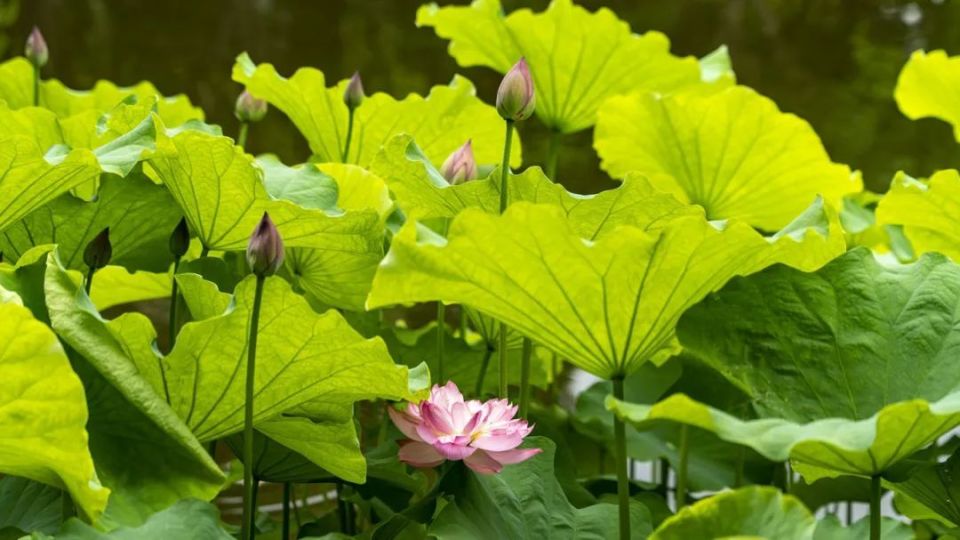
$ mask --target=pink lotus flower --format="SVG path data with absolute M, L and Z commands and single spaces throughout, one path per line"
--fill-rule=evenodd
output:
M 517 408 L 504 399 L 492 399 L 482 403 L 476 400 L 466 401 L 454 382 L 449 382 L 444 386 L 434 385 L 429 398 L 419 404 L 409 403 L 404 411 L 388 408 L 393 423 L 410 439 L 400 442 L 399 460 L 421 469 L 434 467 L 448 460 L 463 460 L 467 466 L 478 473 L 491 474 L 500 472 L 504 465 L 520 463 L 541 452 L 539 448 L 521 449 L 517 448 L 533 428 L 524 420 L 514 418 Z

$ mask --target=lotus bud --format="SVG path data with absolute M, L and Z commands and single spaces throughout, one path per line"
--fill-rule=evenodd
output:
M 34 26 L 26 41 L 25 48 L 25 57 L 37 68 L 43 67 L 48 62 L 49 51 L 45 40 L 42 34 L 38 28 Z
M 359 72 L 355 72 L 350 79 L 344 93 L 343 99 L 348 108 L 352 110 L 360 106 L 365 96 L 362 81 Z
M 530 117 L 534 113 L 536 103 L 534 86 L 528 65 L 522 57 L 504 77 L 499 87 L 496 102 L 496 108 L 501 117 L 509 121 L 521 121 Z
M 464 145 L 450 155 L 445 161 L 441 167 L 440 172 L 449 183 L 453 185 L 461 184 L 477 178 L 477 167 L 472 148 L 472 141 L 468 140 Z
M 83 254 L 83 262 L 90 268 L 96 270 L 105 267 L 110 261 L 112 257 L 112 248 L 109 236 L 109 226 L 103 230 L 87 244 Z
M 284 257 L 284 249 L 281 237 L 275 225 L 266 212 L 255 229 L 249 242 L 246 253 L 247 261 L 253 273 L 260 277 L 272 275 L 281 267 Z
M 266 101 L 255 97 L 246 90 L 239 95 L 236 102 L 235 109 L 235 117 L 242 122 L 257 122 L 263 119 L 266 114 L 268 109 L 268 105 Z
M 174 229 L 169 238 L 169 248 L 172 255 L 177 259 L 182 258 L 188 250 L 190 241 L 190 234 L 186 219 L 182 218 Z

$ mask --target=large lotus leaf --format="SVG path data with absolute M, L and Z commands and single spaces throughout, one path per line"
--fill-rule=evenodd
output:
M 956 91 L 960 86 L 960 57 L 950 57 L 942 50 L 927 52 L 918 49 L 911 56 L 900 72 L 894 92 L 894 97 L 902 113 L 912 120 L 921 118 L 932 117 L 948 122 L 953 126 L 955 136 L 960 142 L 960 103 Z
M 128 314 L 109 322 L 102 319 L 83 291 L 76 276 L 63 269 L 53 253 L 46 258 L 45 285 L 46 300 L 52 325 L 60 337 L 77 354 L 71 359 L 83 382 L 92 420 L 89 426 L 91 450 L 103 483 L 113 489 L 107 514 L 112 523 L 137 525 L 153 512 L 158 511 L 183 498 L 192 497 L 209 500 L 217 494 L 223 481 L 222 473 L 189 429 L 150 384 L 142 367 L 134 364 L 130 356 L 148 354 L 155 335 L 151 323 L 140 314 Z
M 678 394 L 654 406 L 630 405 L 610 400 L 607 404 L 624 417 L 640 425 L 657 419 L 685 423 L 713 431 L 723 439 L 750 446 L 773 461 L 790 458 L 808 481 L 840 474 L 867 476 L 881 474 L 960 423 L 960 377 L 953 362 L 960 347 L 960 331 L 955 324 L 955 307 L 960 299 L 960 267 L 940 255 L 927 255 L 911 266 L 882 266 L 867 249 L 857 248 L 811 275 L 780 266 L 733 282 L 686 313 L 677 328 L 683 348 L 705 360 L 750 395 L 761 419 L 744 421 Z
M 743 538 L 773 540 L 812 540 L 817 521 L 800 501 L 771 487 L 748 487 L 733 491 L 726 491 L 702 500 L 685 508 L 675 515 L 665 520 L 649 538 L 649 540 L 685 540 L 715 538 Z
M 904 233 L 912 245 L 916 253 L 935 252 L 943 253 L 956 260 L 960 260 L 960 199 L 960 174 L 955 169 L 937 171 L 926 181 L 914 179 L 903 173 L 897 173 L 888 191 L 879 202 L 876 212 L 877 221 L 886 225 L 902 226 Z
M 794 115 L 780 112 L 774 102 L 748 88 L 737 86 L 715 93 L 686 92 L 670 95 L 639 93 L 611 98 L 600 108 L 595 135 L 595 146 L 602 160 L 602 167 L 617 179 L 635 171 L 648 175 L 658 188 L 673 194 L 683 201 L 702 206 L 710 219 L 738 218 L 764 230 L 779 230 L 819 195 L 838 208 L 844 195 L 860 191 L 863 182 L 845 166 L 833 163 L 810 125 Z
M 102 311 L 114 306 L 135 302 L 170 297 L 172 282 L 172 271 L 159 273 L 141 271 L 131 272 L 122 267 L 109 265 L 98 270 L 93 281 L 90 296 L 91 300 L 98 309 Z
M 696 213 L 671 195 L 657 192 L 646 178 L 630 176 L 619 188 L 592 195 L 581 195 L 568 192 L 560 185 L 553 182 L 536 166 L 508 178 L 508 197 L 510 202 L 523 201 L 556 205 L 564 210 L 579 232 L 589 239 L 597 236 L 601 231 L 623 223 L 642 223 L 644 227 L 650 227 L 660 220 L 681 213 Z M 500 175 L 498 169 L 485 178 L 451 186 L 422 152 L 412 138 L 406 135 L 397 135 L 386 144 L 371 167 L 378 174 L 384 178 L 402 210 L 409 216 L 417 219 L 440 218 L 452 218 L 466 208 L 475 207 L 490 213 L 499 214 L 500 196 Z
M 21 476 L 68 490 L 77 507 L 90 519 L 96 520 L 105 509 L 109 490 L 100 485 L 88 445 L 88 435 L 85 429 L 88 413 L 83 388 L 55 334 L 47 326 L 35 319 L 30 310 L 19 304 L 19 296 L 6 293 L 0 307 L 0 344 L 0 370 L 3 374 L 3 383 L 0 387 L 0 469 L 3 473 Z
M 304 208 L 327 210 L 336 208 L 338 196 L 338 185 L 331 177 L 321 171 L 313 164 L 304 164 L 292 167 L 284 164 L 274 155 L 262 155 L 257 157 L 256 162 L 264 173 L 263 180 L 266 191 L 273 198 L 291 201 Z
M 641 90 L 667 93 L 680 87 L 699 84 L 701 76 L 697 60 L 691 57 L 681 58 L 669 54 L 669 39 L 658 31 L 637 35 L 609 9 L 602 9 L 592 13 L 568 0 L 554 0 L 543 13 L 534 13 L 528 9 L 517 10 L 505 16 L 499 0 L 476 0 L 469 6 L 451 6 L 440 8 L 435 4 L 424 5 L 417 13 L 417 26 L 433 26 L 438 36 L 450 40 L 449 52 L 461 66 L 487 66 L 505 74 L 519 58 L 525 57 L 530 66 L 536 92 L 536 113 L 546 125 L 563 133 L 571 133 L 594 125 L 598 106 L 610 96 Z
M 410 223 L 393 239 L 390 251 L 379 268 L 367 303 L 368 307 L 435 300 L 469 305 L 502 321 L 580 367 L 603 378 L 630 374 L 646 361 L 662 362 L 678 349 L 673 328 L 681 313 L 736 275 L 748 274 L 779 262 L 812 271 L 843 250 L 843 240 L 835 212 L 818 203 L 775 237 L 766 238 L 742 222 L 715 224 L 693 214 L 675 218 L 656 230 L 642 230 L 642 225 L 617 227 L 588 241 L 556 205 L 514 204 L 500 217 L 470 207 L 453 220 L 447 240 L 427 233 L 417 239 L 417 225 Z
M 40 105 L 61 117 L 67 117 L 88 111 L 105 112 L 132 98 L 142 102 L 156 101 L 158 113 L 168 125 L 178 126 L 190 120 L 204 120 L 203 110 L 193 106 L 187 96 L 182 94 L 172 97 L 163 97 L 154 85 L 148 82 L 142 82 L 131 87 L 119 87 L 110 81 L 98 81 L 92 89 L 85 91 L 70 89 L 58 80 L 52 79 L 41 82 Z M 5 101 L 10 108 L 17 109 L 33 106 L 33 67 L 27 59 L 18 57 L 0 64 L 0 100 Z
M 618 525 L 617 506 L 605 503 L 577 509 L 568 501 L 554 475 L 554 456 L 556 448 L 553 442 L 543 437 L 529 437 L 524 447 L 540 447 L 544 451 L 524 463 L 508 466 L 498 475 L 481 475 L 462 469 L 463 479 L 455 483 L 452 501 L 442 508 L 430 527 L 429 534 L 439 539 L 476 540 L 496 538 L 530 538 L 603 539 L 615 537 Z M 640 503 L 632 502 L 630 508 L 631 530 L 643 538 L 651 529 L 649 512 Z
M 876 214 L 877 205 L 883 196 L 869 191 L 864 191 L 855 195 L 845 197 L 840 215 L 841 223 L 847 234 L 847 241 L 848 247 L 857 246 L 867 247 L 879 254 L 890 254 L 897 260 L 901 262 L 909 262 L 915 259 L 915 254 L 912 244 L 905 236 L 902 225 L 879 224 Z
M 164 271 L 172 261 L 168 247 L 168 238 L 180 219 L 179 208 L 164 187 L 158 186 L 141 174 L 134 174 L 125 178 L 107 176 L 102 179 L 98 196 L 93 201 L 85 201 L 66 193 L 6 229 L 0 237 L 0 251 L 11 258 L 17 258 L 32 247 L 45 244 L 57 244 L 61 261 L 69 268 L 87 270 L 83 260 L 83 251 L 88 243 L 105 228 L 109 226 L 112 251 L 111 263 L 133 269 Z
M 960 452 L 956 452 L 943 463 L 932 463 L 912 471 L 908 478 L 901 482 L 895 482 L 888 484 L 897 494 L 898 507 L 904 496 L 922 505 L 935 514 L 936 518 L 955 527 L 960 526 L 960 467 Z
M 235 538 L 225 530 L 220 522 L 218 510 L 214 505 L 200 501 L 188 499 L 178 502 L 167 508 L 150 516 L 142 525 L 135 527 L 122 527 L 106 532 L 98 530 L 76 519 L 72 519 L 66 522 L 58 533 L 51 536 L 43 534 L 36 534 L 31 537 L 35 540 L 213 540 L 230 540 Z
M 813 536 L 813 540 L 862 540 L 869 537 L 870 531 L 870 522 L 869 515 L 846 527 L 841 524 L 839 518 L 835 515 L 828 515 L 818 521 L 816 529 Z M 894 518 L 885 517 L 881 518 L 881 536 L 882 540 L 915 540 L 916 536 L 913 529 L 909 525 Z
M 62 517 L 64 492 L 57 488 L 21 477 L 7 475 L 0 479 L 0 538 L 7 540 L 18 538 L 27 532 L 36 531 L 47 533 L 55 532 L 59 528 Z
M 441 162 L 467 140 L 472 140 L 476 159 L 481 163 L 499 162 L 502 158 L 505 133 L 504 122 L 494 108 L 477 98 L 473 83 L 457 75 L 448 86 L 434 86 L 426 98 L 412 93 L 402 101 L 381 92 L 366 97 L 354 113 L 354 129 L 347 163 L 367 166 L 384 143 L 399 132 L 408 133 L 418 140 L 432 160 Z M 347 79 L 328 89 L 323 72 L 313 68 L 300 68 L 290 79 L 280 76 L 272 64 L 255 64 L 245 52 L 237 57 L 233 70 L 233 79 L 242 84 L 254 95 L 267 101 L 287 115 L 304 136 L 318 162 L 341 162 L 348 121 L 348 109 L 343 100 Z M 511 154 L 511 163 L 517 167 L 521 161 L 520 145 L 515 136 Z

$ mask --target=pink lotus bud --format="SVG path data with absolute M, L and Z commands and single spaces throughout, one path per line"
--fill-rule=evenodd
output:
M 534 86 L 528 65 L 522 57 L 503 78 L 498 90 L 496 101 L 496 108 L 502 119 L 514 121 L 521 121 L 530 117 L 534 112 L 536 103 Z
M 276 227 L 266 212 L 253 232 L 246 251 L 247 261 L 253 273 L 260 277 L 272 275 L 281 267 L 284 257 L 284 249 L 282 239 Z
M 34 26 L 26 41 L 25 48 L 25 57 L 37 68 L 42 67 L 47 63 L 49 54 L 48 47 L 43 36 L 38 27 Z
M 344 93 L 343 100 L 349 109 L 354 109 L 360 105 L 365 97 L 363 85 L 359 72 L 355 72 L 350 79 Z
M 492 399 L 482 403 L 476 400 L 466 401 L 454 383 L 449 381 L 445 386 L 434 385 L 429 399 L 418 404 L 409 403 L 403 412 L 390 407 L 388 411 L 394 423 L 409 439 L 400 442 L 399 460 L 418 468 L 435 467 L 446 460 L 463 461 L 470 469 L 483 474 L 499 473 L 503 466 L 522 462 L 541 452 L 539 448 L 522 449 L 518 447 L 533 428 L 524 420 L 514 418 L 518 408 L 501 399 Z
M 455 185 L 464 183 L 477 178 L 477 167 L 472 149 L 472 141 L 468 140 L 464 145 L 450 155 L 445 161 L 441 167 L 440 171 L 443 176 L 450 184 Z
M 112 257 L 112 246 L 109 237 L 109 227 L 104 229 L 86 245 L 83 255 L 83 262 L 90 268 L 95 270 L 105 267 L 110 261 Z
M 263 119 L 266 114 L 268 109 L 268 105 L 266 101 L 255 97 L 245 89 L 238 97 L 235 106 L 235 117 L 242 122 L 257 122 Z

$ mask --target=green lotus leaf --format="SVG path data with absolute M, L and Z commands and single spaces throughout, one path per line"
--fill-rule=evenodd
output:
M 521 56 L 529 63 L 536 91 L 536 113 L 548 127 L 568 134 L 594 125 L 598 107 L 610 96 L 640 90 L 666 93 L 685 86 L 696 85 L 701 81 L 697 60 L 691 57 L 681 58 L 669 54 L 669 39 L 658 31 L 637 35 L 609 9 L 602 9 L 592 13 L 568 0 L 554 0 L 543 13 L 534 13 L 528 9 L 517 10 L 505 16 L 499 0 L 476 0 L 469 6 L 452 6 L 440 8 L 435 4 L 423 5 L 417 13 L 416 25 L 433 27 L 438 36 L 450 40 L 449 52 L 461 66 L 486 66 L 505 74 Z
M 813 540 L 861 540 L 869 537 L 870 521 L 868 516 L 844 528 L 837 516 L 828 515 L 818 521 L 816 529 L 813 536 Z M 912 528 L 908 525 L 893 518 L 883 517 L 881 521 L 881 539 L 886 540 L 915 540 L 916 537 Z
M 876 217 L 879 223 L 892 226 L 901 226 L 906 237 L 917 254 L 929 252 L 939 252 L 960 261 L 960 224 L 955 220 L 960 219 L 960 174 L 955 169 L 937 171 L 926 181 L 915 179 L 903 173 L 898 173 L 877 206 Z
M 461 469 L 462 477 L 451 483 L 454 487 L 453 500 L 444 506 L 430 526 L 429 535 L 439 539 L 476 540 L 496 538 L 537 538 L 602 539 L 615 537 L 618 525 L 617 506 L 605 503 L 577 509 L 568 501 L 555 477 L 554 468 L 555 445 L 551 440 L 541 437 L 529 437 L 523 446 L 542 448 L 541 453 L 525 462 L 505 467 L 501 473 L 494 475 L 481 475 Z M 631 530 L 644 537 L 652 530 L 649 513 L 644 506 L 634 501 L 630 507 Z
M 913 53 L 900 72 L 894 92 L 894 97 L 902 113 L 912 120 L 921 118 L 934 117 L 949 123 L 953 126 L 955 136 L 960 142 L 960 102 L 957 97 L 956 90 L 960 85 L 960 57 L 950 57 L 942 49 L 929 52 L 918 50 Z
M 80 511 L 91 520 L 96 520 L 105 509 L 110 490 L 102 486 L 98 479 L 88 445 L 87 423 L 88 413 L 83 388 L 55 334 L 47 326 L 35 319 L 30 310 L 20 304 L 18 294 L 5 294 L 0 307 L 0 342 L 4 344 L 0 353 L 0 368 L 3 374 L 3 384 L 0 389 L 0 470 L 4 473 L 28 478 L 67 490 Z
M 678 394 L 652 406 L 626 404 L 609 398 L 608 407 L 640 427 L 658 419 L 709 429 L 725 440 L 746 445 L 772 460 L 790 460 L 809 483 L 821 477 L 844 475 L 873 476 L 882 474 L 960 423 L 960 384 L 953 360 L 960 345 L 960 331 L 953 325 L 955 300 L 960 296 L 960 268 L 940 255 L 929 254 L 910 266 L 883 266 L 865 249 L 858 247 L 811 275 L 780 266 L 733 282 L 686 313 L 679 323 L 678 333 L 685 350 L 703 359 L 750 395 L 759 420 L 743 420 Z
M 77 354 L 70 357 L 83 383 L 90 412 L 90 445 L 101 481 L 113 491 L 104 520 L 114 525 L 139 525 L 152 513 L 163 509 L 181 499 L 191 497 L 210 500 L 219 492 L 223 479 L 221 471 L 188 428 L 151 385 L 143 367 L 135 364 L 133 358 L 151 356 L 157 371 L 153 347 L 155 332 L 149 320 L 139 314 L 127 314 L 108 322 L 101 317 L 82 290 L 78 273 L 65 270 L 53 253 L 46 257 L 44 292 L 51 322 L 58 335 Z
M 601 158 L 601 167 L 617 179 L 635 171 L 646 174 L 658 188 L 673 194 L 683 201 L 702 206 L 710 219 L 737 218 L 763 230 L 778 230 L 789 222 L 819 195 L 838 208 L 844 195 L 860 191 L 863 185 L 858 175 L 852 175 L 848 167 L 831 162 L 821 142 L 809 124 L 794 115 L 780 112 L 774 102 L 745 87 L 735 86 L 716 93 L 689 92 L 667 95 L 637 93 L 609 98 L 600 109 L 595 134 L 595 147 Z
M 337 207 L 345 211 L 375 209 L 384 220 L 395 207 L 387 185 L 383 178 L 362 167 L 350 164 L 332 163 L 315 164 L 321 172 L 333 178 L 337 185 L 338 190 Z
M 63 500 L 64 492 L 51 486 L 24 478 L 8 475 L 0 479 L 0 538 L 19 538 L 28 532 L 35 531 L 46 533 L 53 533 L 59 528 L 62 518 Z
M 726 491 L 699 501 L 666 520 L 649 536 L 649 540 L 690 540 L 696 538 L 743 538 L 771 540 L 812 540 L 816 524 L 814 517 L 800 501 L 771 487 L 748 487 L 732 491 Z
M 842 225 L 847 234 L 847 246 L 864 246 L 879 254 L 891 254 L 898 262 L 909 262 L 915 259 L 914 249 L 910 241 L 906 238 L 902 225 L 879 224 L 876 214 L 877 204 L 884 196 L 868 191 L 864 191 L 858 194 L 845 197 L 840 215 Z
M 71 90 L 58 80 L 52 79 L 41 82 L 40 105 L 60 117 L 67 117 L 88 111 L 100 113 L 107 112 L 123 102 L 133 99 L 142 102 L 156 101 L 158 114 L 168 125 L 179 126 L 190 120 L 204 120 L 204 114 L 201 109 L 192 105 L 188 97 L 182 94 L 172 97 L 162 97 L 158 89 L 150 82 L 142 82 L 131 87 L 119 87 L 110 81 L 98 81 L 90 91 Z M 27 59 L 18 57 L 0 64 L 0 100 L 5 101 L 10 108 L 19 109 L 33 106 L 33 67 Z
M 327 210 L 336 209 L 338 194 L 338 187 L 335 181 L 312 164 L 305 164 L 293 167 L 283 164 L 276 156 L 270 155 L 257 156 L 256 163 L 264 172 L 263 180 L 265 189 L 272 198 L 291 201 L 304 208 Z
M 233 79 L 242 84 L 254 95 L 267 101 L 288 116 L 304 136 L 318 162 L 346 162 L 366 167 L 384 143 L 397 133 L 408 133 L 417 139 L 432 160 L 441 162 L 467 140 L 472 140 L 476 159 L 481 163 L 499 162 L 502 158 L 505 133 L 504 122 L 493 107 L 477 99 L 473 83 L 457 75 L 448 86 L 434 86 L 427 97 L 412 94 L 400 101 L 382 92 L 367 96 L 355 111 L 354 126 L 349 156 L 342 160 L 348 122 L 348 109 L 343 100 L 347 79 L 328 89 L 323 72 L 312 68 L 301 68 L 289 79 L 281 76 L 271 64 L 255 64 L 245 52 L 237 57 L 233 70 Z M 514 142 L 511 154 L 511 164 L 518 167 L 521 162 L 520 144 Z
M 183 540 L 230 540 L 234 537 L 224 529 L 220 522 L 218 509 L 214 505 L 200 501 L 188 499 L 178 502 L 167 508 L 150 516 L 142 525 L 135 527 L 122 527 L 106 532 L 98 530 L 76 519 L 68 519 L 57 534 L 51 535 L 37 534 L 31 537 L 36 540 L 168 540 L 172 539 Z
M 142 271 L 130 272 L 123 267 L 110 265 L 97 271 L 92 286 L 90 296 L 92 302 L 101 311 L 122 304 L 169 297 L 171 292 L 172 276 L 171 272 L 148 272 Z
M 112 251 L 111 263 L 133 269 L 165 271 L 173 261 L 168 248 L 168 238 L 180 219 L 180 210 L 165 188 L 154 183 L 141 174 L 133 174 L 125 178 L 106 176 L 101 180 L 98 197 L 91 201 L 84 201 L 70 194 L 64 194 L 7 228 L 0 236 L 0 252 L 15 259 L 34 246 L 57 243 L 60 260 L 69 268 L 86 271 L 83 261 L 83 251 L 88 243 L 105 228 L 109 226 Z
M 780 261 L 809 271 L 815 269 L 843 250 L 843 239 L 835 212 L 818 202 L 777 235 L 766 238 L 742 222 L 713 224 L 696 215 L 684 215 L 645 231 L 642 225 L 616 227 L 591 239 L 585 238 L 558 206 L 514 203 L 502 217 L 469 207 L 453 220 L 446 240 L 423 229 L 410 222 L 394 237 L 389 253 L 380 266 L 367 301 L 368 308 L 433 300 L 465 304 L 501 321 L 583 369 L 603 378 L 630 374 L 648 360 L 659 364 L 678 350 L 673 328 L 682 312 L 736 275 L 748 274 Z
M 679 213 L 696 213 L 668 194 L 657 193 L 646 178 L 634 177 L 627 179 L 619 189 L 610 190 L 594 195 L 581 195 L 568 192 L 560 185 L 553 182 L 536 166 L 508 178 L 509 202 L 523 201 L 556 205 L 562 208 L 583 235 L 591 239 L 603 231 L 623 223 L 641 223 L 648 227 L 662 218 L 671 217 Z M 500 175 L 497 169 L 487 177 L 457 185 L 450 185 L 437 170 L 412 139 L 406 135 L 397 135 L 386 144 L 370 168 L 385 180 L 402 210 L 409 216 L 417 219 L 452 218 L 467 208 L 475 207 L 494 214 L 499 214 Z
M 954 527 L 960 526 L 960 483 L 956 480 L 960 471 L 960 452 L 954 452 L 947 460 L 941 463 L 932 463 L 912 471 L 908 478 L 901 482 L 892 482 L 888 484 L 896 493 L 898 507 L 902 504 L 904 498 L 908 498 L 918 503 L 933 513 L 935 518 Z

